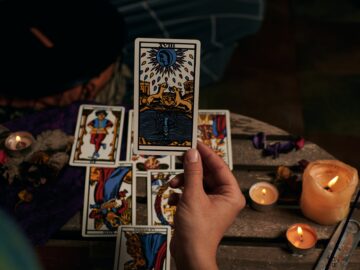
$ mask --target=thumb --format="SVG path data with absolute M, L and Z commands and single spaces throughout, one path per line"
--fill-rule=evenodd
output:
M 204 192 L 203 187 L 203 169 L 200 155 L 197 149 L 191 149 L 186 152 L 184 159 L 184 190 L 183 195 L 192 197 L 197 195 L 202 192 Z

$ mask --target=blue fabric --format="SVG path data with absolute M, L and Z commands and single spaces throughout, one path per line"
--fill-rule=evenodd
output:
M 95 119 L 94 122 L 94 128 L 105 128 L 108 122 L 108 120 L 106 119 L 101 120 L 97 119 Z
M 145 234 L 140 236 L 140 239 L 142 243 L 143 251 L 147 264 L 147 266 L 146 264 L 147 269 L 153 269 L 155 262 L 156 256 L 160 247 L 166 240 L 166 235 L 160 234 Z
M 123 180 L 124 176 L 130 171 L 130 168 L 123 168 L 119 167 L 121 168 L 116 168 L 109 178 L 105 183 L 104 190 L 104 201 L 106 202 L 116 197 Z
M 128 42 L 125 48 L 124 62 L 132 68 L 134 59 L 134 40 L 138 37 L 153 37 L 199 39 L 201 42 L 201 71 L 200 80 L 202 86 L 212 82 L 220 80 L 222 76 L 238 40 L 243 37 L 256 32 L 260 27 L 263 19 L 265 0 L 224 0 L 220 2 L 211 0 L 149 0 L 145 1 L 135 0 L 110 0 L 123 15 L 127 26 L 129 35 Z
M 41 268 L 32 249 L 27 240 L 22 234 L 18 226 L 3 213 L 0 210 L 0 269 L 23 270 L 23 269 L 32 270 L 40 270 Z

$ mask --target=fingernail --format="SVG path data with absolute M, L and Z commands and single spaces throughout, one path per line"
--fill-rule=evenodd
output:
M 186 156 L 186 160 L 190 163 L 194 163 L 198 162 L 199 157 L 197 156 L 199 155 L 197 150 L 195 149 L 191 149 L 187 151 Z

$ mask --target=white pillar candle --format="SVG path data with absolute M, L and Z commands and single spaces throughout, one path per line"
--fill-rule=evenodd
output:
M 335 160 L 320 160 L 309 163 L 303 174 L 302 187 L 302 192 L 300 202 L 300 206 L 303 213 L 306 217 L 320 224 L 327 225 L 335 224 L 345 218 L 349 211 L 350 202 L 358 183 L 358 174 L 356 169 L 342 162 Z

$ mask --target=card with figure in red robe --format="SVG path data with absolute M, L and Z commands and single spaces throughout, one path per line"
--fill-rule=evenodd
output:
M 77 166 L 95 166 L 116 167 L 120 157 L 121 142 L 123 130 L 124 112 L 124 107 L 91 105 L 81 105 L 79 109 L 74 141 L 70 159 L 70 165 Z

